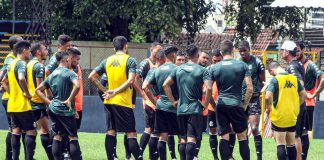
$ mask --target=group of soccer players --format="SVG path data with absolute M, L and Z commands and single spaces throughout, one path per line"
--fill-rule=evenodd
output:
M 105 143 L 107 159 L 112 160 L 117 157 L 116 152 L 117 143 L 116 138 L 117 132 L 125 132 L 124 143 L 128 160 L 132 154 L 135 159 L 143 159 L 143 153 L 148 143 L 149 159 L 167 159 L 167 145 L 172 159 L 176 159 L 175 146 L 175 136 L 178 140 L 178 149 L 181 160 L 190 160 L 197 159 L 201 145 L 202 133 L 206 131 L 208 125 L 210 146 L 214 159 L 218 159 L 218 149 L 220 154 L 220 158 L 225 160 L 234 159 L 232 155 L 236 137 L 238 138 L 240 154 L 243 160 L 250 159 L 250 151 L 248 143 L 247 130 L 249 123 L 254 137 L 257 160 L 262 159 L 262 140 L 259 130 L 259 126 L 261 111 L 260 96 L 262 91 L 266 90 L 266 107 L 272 123 L 273 134 L 277 144 L 277 151 L 278 159 L 306 159 L 309 146 L 309 140 L 307 132 L 312 129 L 312 118 L 315 105 L 314 99 L 324 88 L 323 74 L 314 63 L 306 59 L 303 54 L 305 47 L 303 43 L 296 44 L 291 41 L 286 41 L 281 48 L 281 57 L 289 63 L 287 71 L 282 68 L 278 62 L 272 62 L 268 65 L 269 73 L 274 76 L 269 83 L 265 83 L 265 68 L 261 61 L 250 53 L 250 46 L 248 42 L 243 40 L 238 43 L 238 48 L 241 58 L 235 60 L 233 52 L 234 47 L 232 42 L 228 40 L 222 41 L 219 48 L 212 50 L 210 54 L 199 50 L 197 46 L 192 44 L 187 46 L 182 52 L 175 46 L 163 46 L 158 43 L 153 43 L 150 48 L 150 57 L 144 60 L 137 66 L 136 60 L 128 54 L 127 38 L 118 36 L 113 39 L 113 45 L 116 53 L 101 62 L 90 74 L 88 78 L 99 90 L 105 107 L 107 129 Z M 48 159 L 63 159 L 64 152 L 68 152 L 72 159 L 82 159 L 77 133 L 80 126 L 82 115 L 82 72 L 79 62 L 81 53 L 76 47 L 72 47 L 71 38 L 66 35 L 60 35 L 58 41 L 58 51 L 51 58 L 48 65 L 44 67 L 43 61 L 47 59 L 48 54 L 44 45 L 40 43 L 31 44 L 17 36 L 12 36 L 8 41 L 13 52 L 6 57 L 4 67 L 0 70 L 1 88 L 4 92 L 2 101 L 7 113 L 9 125 L 9 130 L 6 141 L 6 159 L 19 159 L 20 137 L 24 143 L 25 159 L 33 159 L 36 135 L 36 127 L 39 128 L 42 144 L 46 152 Z M 145 123 L 145 129 L 138 144 L 136 132 L 134 110 L 136 98 L 135 89 L 142 98 Z M 50 128 L 48 118 L 52 123 Z M 219 144 L 217 138 L 218 134 L 220 138 Z
M 65 149 L 72 159 L 81 159 L 81 153 L 77 136 L 77 131 L 80 126 L 82 114 L 82 97 L 83 93 L 78 91 L 82 90 L 82 75 L 79 63 L 81 52 L 76 48 L 72 48 L 70 36 L 62 35 L 58 39 L 58 51 L 51 58 L 49 64 L 45 67 L 43 63 L 48 58 L 48 53 L 44 44 L 40 43 L 35 43 L 31 44 L 18 36 L 13 36 L 9 38 L 9 44 L 12 51 L 5 59 L 4 65 L 0 72 L 1 84 L 1 90 L 4 91 L 2 101 L 6 111 L 9 125 L 9 130 L 6 140 L 6 160 L 15 160 L 19 159 L 20 151 L 21 137 L 25 154 L 25 159 L 32 160 L 35 152 L 36 143 L 35 141 L 37 133 L 36 128 L 39 128 L 41 142 L 47 155 L 48 159 L 62 159 Z M 49 118 L 53 124 L 49 128 Z

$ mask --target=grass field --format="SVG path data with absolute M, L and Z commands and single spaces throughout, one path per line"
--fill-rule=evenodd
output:
M 79 141 L 83 157 L 84 160 L 102 160 L 106 159 L 105 147 L 104 146 L 105 135 L 101 133 L 100 134 L 96 133 L 79 133 Z M 311 140 L 310 144 L 310 149 L 308 159 L 313 160 L 317 160 L 324 159 L 324 140 Z M 263 159 L 268 160 L 276 160 L 276 147 L 275 143 L 273 139 L 263 139 Z M 201 160 L 211 160 L 213 159 L 211 151 L 209 145 L 209 138 L 207 134 L 203 136 L 202 146 L 198 158 Z M 117 154 L 120 160 L 125 160 L 125 153 L 123 143 L 123 134 L 119 134 L 117 141 Z M 34 158 L 38 160 L 46 160 L 46 155 L 42 146 L 40 142 L 40 138 L 37 136 L 37 145 Z M 2 130 L 0 133 L 0 159 L 5 159 L 5 143 L 6 131 Z M 250 138 L 250 151 L 252 160 L 256 159 L 253 138 Z M 240 159 L 238 143 L 236 142 L 234 154 L 234 159 Z M 148 147 L 144 154 L 144 159 L 148 160 Z M 177 153 L 177 157 L 179 160 L 179 156 Z M 140 137 L 138 134 L 138 141 Z M 23 155 L 21 154 L 21 160 Z M 170 157 L 167 158 L 170 159 Z

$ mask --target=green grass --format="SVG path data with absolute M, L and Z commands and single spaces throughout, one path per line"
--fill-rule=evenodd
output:
M 105 138 L 105 134 L 100 133 L 79 133 L 79 141 L 81 148 L 83 159 L 88 160 L 102 160 L 106 159 L 106 156 L 104 144 Z M 310 147 L 308 159 L 312 160 L 323 159 L 324 155 L 324 140 L 310 140 Z M 273 139 L 263 139 L 263 159 L 270 160 L 276 160 L 276 147 L 275 143 Z M 200 152 L 198 158 L 201 160 L 211 160 L 213 159 L 211 151 L 209 145 L 209 139 L 208 135 L 204 135 Z M 117 141 L 117 154 L 120 160 L 125 160 L 125 154 L 123 142 L 123 134 L 119 134 Z M 41 145 L 39 135 L 37 138 L 37 144 L 34 158 L 38 160 L 42 160 L 46 159 L 46 155 Z M 5 139 L 7 131 L 2 130 L 0 133 L 0 159 L 5 159 Z M 250 142 L 250 146 L 251 160 L 256 159 L 253 138 L 251 138 L 249 144 Z M 234 152 L 234 159 L 240 159 L 238 143 L 237 141 Z M 144 155 L 144 159 L 148 159 L 148 148 L 146 148 Z M 21 160 L 23 155 L 23 150 L 21 150 Z M 170 159 L 169 152 L 168 154 L 168 159 Z M 177 157 L 179 160 L 179 156 L 177 153 Z M 138 141 L 140 137 L 138 134 Z

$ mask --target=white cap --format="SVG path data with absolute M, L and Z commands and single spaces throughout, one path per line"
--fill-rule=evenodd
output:
M 281 47 L 280 49 L 283 50 L 295 51 L 293 50 L 297 47 L 295 43 L 296 42 L 291 41 L 287 41 L 289 40 L 285 41 L 284 42 Z

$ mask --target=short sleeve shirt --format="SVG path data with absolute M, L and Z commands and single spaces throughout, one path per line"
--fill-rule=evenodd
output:
M 157 101 L 156 109 L 162 110 L 164 111 L 176 113 L 178 111 L 177 110 L 172 104 L 166 95 L 163 88 L 163 84 L 165 80 L 169 77 L 173 69 L 174 70 L 178 67 L 174 64 L 170 63 L 167 63 L 160 66 L 156 69 L 154 71 L 152 75 L 151 73 L 150 75 L 150 71 L 146 79 L 151 85 L 157 86 L 157 88 L 160 94 L 160 98 Z M 176 84 L 176 82 L 174 82 L 171 86 L 171 90 L 173 95 L 175 99 L 178 99 L 178 94 Z M 153 69 L 149 70 L 151 71 Z
M 126 73 L 128 78 L 128 74 L 131 73 L 136 73 L 136 69 L 137 63 L 135 58 L 131 57 L 129 57 L 126 63 Z M 106 73 L 106 65 L 107 59 L 104 60 L 94 69 L 100 76 L 105 73 Z M 105 75 L 108 76 L 110 75 Z
M 176 82 L 178 90 L 179 96 L 178 104 L 177 109 L 177 114 L 180 115 L 198 114 L 202 114 L 202 106 L 200 102 L 198 102 L 202 100 L 202 88 L 204 84 L 205 80 L 206 81 L 212 80 L 211 79 L 210 75 L 207 69 L 197 64 L 187 62 L 187 63 L 177 67 L 176 69 L 171 72 L 170 76 L 173 81 Z
M 77 76 L 74 72 L 69 69 L 65 67 L 58 67 L 58 68 L 54 70 L 51 74 L 46 80 L 42 82 L 45 87 L 46 85 L 46 88 L 50 88 L 53 94 L 53 99 L 50 105 L 49 104 L 49 109 L 54 113 L 61 116 L 73 116 L 75 113 L 75 109 L 74 102 L 72 102 L 72 111 L 69 111 L 69 108 L 63 104 L 61 103 L 64 101 L 69 97 L 72 91 L 73 87 L 73 80 L 77 80 Z
M 46 65 L 46 70 L 48 70 L 52 73 L 58 66 L 58 63 L 55 55 L 56 53 L 52 55 L 47 66 Z
M 3 67 L 2 66 L 1 71 L 5 72 L 6 73 L 8 69 L 8 67 L 14 59 L 13 57 L 9 57 L 5 59 Z
M 264 66 L 260 59 L 252 55 L 250 60 L 247 62 L 243 62 L 246 63 L 251 74 L 251 76 L 253 87 L 253 95 L 255 95 L 259 94 L 260 90 L 260 80 L 259 75 L 264 74 L 265 74 L 265 71 Z M 243 99 L 244 98 L 246 90 L 246 85 L 247 84 L 243 83 L 242 92 Z
M 220 104 L 230 106 L 242 106 L 242 87 L 244 80 L 245 77 L 251 77 L 251 74 L 247 65 L 243 62 L 238 60 L 232 59 L 224 59 L 224 60 L 212 66 L 210 70 L 210 73 L 213 81 L 216 81 L 217 86 L 218 90 L 218 95 L 217 104 Z
M 305 73 L 304 69 L 302 65 L 299 61 L 295 60 L 294 60 L 290 62 L 288 66 L 287 71 L 288 73 L 292 74 L 297 77 L 298 80 L 301 81 L 305 82 Z
M 305 88 L 306 90 L 310 90 L 314 88 L 316 84 L 316 81 L 323 73 L 316 65 L 315 63 L 311 62 L 307 65 L 305 73 Z
M 274 77 L 270 80 L 270 82 L 268 86 L 267 91 L 269 91 L 273 93 L 273 105 L 276 106 L 278 102 L 279 88 L 278 80 Z M 299 80 L 297 81 L 298 83 L 298 92 L 299 92 L 303 90 L 304 90 L 304 88 L 301 84 Z M 281 73 L 279 74 L 285 75 L 289 74 L 287 73 Z

